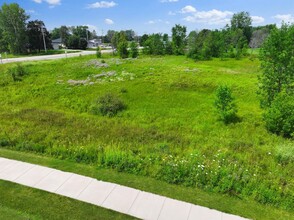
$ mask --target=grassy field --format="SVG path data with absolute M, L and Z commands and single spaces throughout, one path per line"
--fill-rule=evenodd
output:
M 236 198 L 254 200 L 262 204 L 268 204 L 286 210 L 293 210 L 294 182 L 294 145 L 292 140 L 287 140 L 269 133 L 265 130 L 258 98 L 256 94 L 260 61 L 250 59 L 237 60 L 229 59 L 224 61 L 216 60 L 201 62 L 195 62 L 184 57 L 143 57 L 139 59 L 121 60 L 109 57 L 104 58 L 107 65 L 90 56 L 64 60 L 29 63 L 22 64 L 27 73 L 21 81 L 14 82 L 8 71 L 14 64 L 0 65 L 0 122 L 1 126 L 0 137 L 0 146 L 22 151 L 28 151 L 74 161 L 86 163 L 127 173 L 154 178 L 169 183 L 200 189 L 210 192 L 226 194 Z M 215 90 L 220 85 L 227 85 L 231 87 L 239 109 L 239 122 L 227 125 L 219 121 L 213 105 L 215 97 Z M 92 114 L 97 99 L 107 93 L 111 93 L 121 98 L 127 106 L 126 110 L 113 117 Z

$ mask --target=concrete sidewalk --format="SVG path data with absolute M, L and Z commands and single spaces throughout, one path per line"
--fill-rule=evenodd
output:
M 89 203 L 136 217 L 141 219 L 160 220 L 246 220 L 243 218 L 214 210 L 184 202 L 127 187 L 116 184 L 99 181 L 92 178 L 45 167 L 8 159 L 0 158 L 0 179 L 9 181 L 61 195 Z

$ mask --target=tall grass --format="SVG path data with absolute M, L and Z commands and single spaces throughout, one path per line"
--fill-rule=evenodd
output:
M 293 202 L 294 190 L 294 167 L 292 158 L 290 153 L 294 147 L 293 141 L 270 134 L 266 131 L 256 93 L 259 70 L 259 61 L 246 59 L 237 61 L 229 59 L 225 61 L 215 60 L 196 63 L 184 57 L 143 57 L 139 59 L 121 60 L 105 56 L 106 65 L 100 67 L 88 65 L 93 56 L 54 61 L 23 64 L 27 72 L 21 81 L 14 82 L 7 71 L 12 64 L 0 65 L 0 122 L 1 126 L 0 137 L 0 146 L 25 151 L 40 153 L 63 159 L 92 164 L 125 172 L 153 177 L 171 183 L 200 188 L 247 199 L 254 199 L 265 204 L 270 204 L 290 210 L 294 208 Z M 215 89 L 222 84 L 228 85 L 234 94 L 240 119 L 237 123 L 226 125 L 219 120 L 217 113 L 214 109 Z M 92 114 L 92 104 L 100 97 L 108 93 L 118 94 L 128 108 L 113 117 Z M 74 86 L 68 83 L 69 79 L 87 83 Z

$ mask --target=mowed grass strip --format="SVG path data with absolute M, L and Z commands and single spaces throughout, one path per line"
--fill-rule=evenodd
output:
M 54 194 L 31 188 L 5 181 L 0 180 L 0 219 L 46 219 L 50 220 L 72 219 L 78 220 L 79 219 L 99 219 L 104 220 L 109 219 L 119 219 L 123 220 L 128 219 L 137 219 L 132 217 L 96 206 Z

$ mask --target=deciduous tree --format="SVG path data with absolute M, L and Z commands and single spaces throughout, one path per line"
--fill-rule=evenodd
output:
M 26 23 L 29 17 L 25 12 L 25 10 L 20 7 L 17 3 L 8 4 L 4 3 L 1 8 L 0 11 L 0 30 L 1 28 L 6 38 L 11 53 L 24 53 L 27 45 L 26 27 Z

